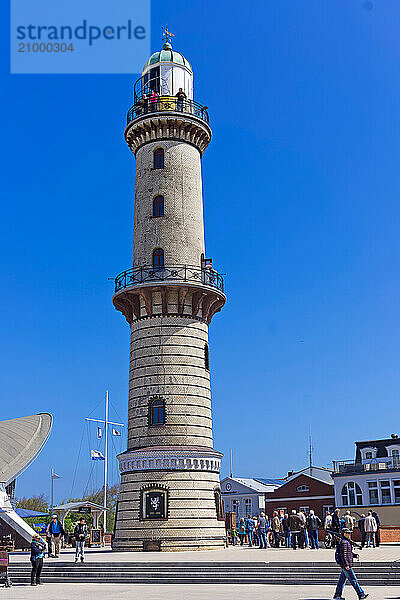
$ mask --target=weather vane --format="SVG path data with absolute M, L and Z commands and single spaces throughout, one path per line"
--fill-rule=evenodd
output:
M 174 34 L 168 30 L 168 26 L 167 25 L 164 27 L 162 27 L 163 32 L 162 36 L 166 43 L 170 43 L 172 37 L 175 37 L 175 34 Z

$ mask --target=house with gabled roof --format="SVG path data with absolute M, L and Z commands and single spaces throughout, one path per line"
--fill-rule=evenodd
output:
M 260 514 L 260 512 L 265 512 L 265 494 L 274 490 L 284 483 L 285 479 L 263 478 L 247 478 L 227 477 L 221 481 L 221 493 L 224 504 L 225 512 L 235 512 L 237 519 L 243 518 Z

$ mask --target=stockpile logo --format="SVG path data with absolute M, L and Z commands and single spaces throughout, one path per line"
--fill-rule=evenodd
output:
M 140 72 L 150 53 L 150 0 L 11 0 L 11 73 L 69 73 L 104 74 L 113 73 L 128 74 Z

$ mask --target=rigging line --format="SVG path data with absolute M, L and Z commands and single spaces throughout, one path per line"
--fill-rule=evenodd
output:
M 85 431 L 85 421 L 82 428 L 82 433 L 81 438 L 78 455 L 77 459 L 73 476 L 72 484 L 71 489 L 70 496 L 72 499 L 73 493 L 73 491 L 75 483 L 77 470 L 81 453 L 82 447 Z
M 88 416 L 90 417 L 96 410 L 98 407 L 103 401 L 103 399 L 101 399 L 97 404 L 94 409 L 90 412 Z
M 94 467 L 94 465 L 95 461 L 92 461 L 92 463 L 90 471 L 89 476 L 85 489 L 84 488 L 83 499 L 86 495 L 86 493 L 88 489 L 90 483 L 90 479 L 91 479 Z
M 125 422 L 123 418 L 120 415 L 115 407 L 115 406 L 111 400 L 110 399 L 110 404 L 116 414 L 118 418 L 121 422 Z

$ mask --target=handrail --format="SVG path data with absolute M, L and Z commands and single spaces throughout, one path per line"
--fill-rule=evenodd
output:
M 187 265 L 181 265 L 177 266 L 146 266 L 128 269 L 115 277 L 115 294 L 123 289 L 140 284 L 161 281 L 167 281 L 188 282 L 206 285 L 217 289 L 223 293 L 224 287 L 223 277 L 214 270 L 208 267 L 199 267 Z
M 202 105 L 194 100 L 188 100 L 188 99 L 179 101 L 176 96 L 158 96 L 154 99 L 150 98 L 142 97 L 137 98 L 134 105 L 128 110 L 127 117 L 127 124 L 144 115 L 159 112 L 180 112 L 192 115 L 202 119 L 207 123 L 209 122 L 209 117 L 207 107 Z

